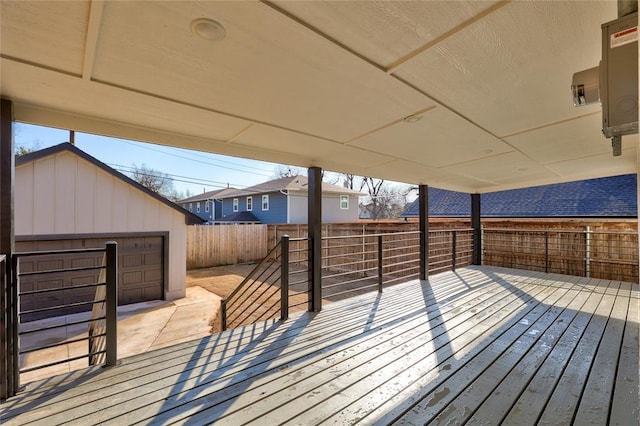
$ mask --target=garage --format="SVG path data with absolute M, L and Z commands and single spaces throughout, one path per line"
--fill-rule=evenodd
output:
M 116 241 L 118 245 L 118 305 L 124 305 L 147 301 L 164 299 L 165 279 L 164 263 L 165 253 L 164 235 L 149 234 L 136 236 L 105 236 L 89 238 L 69 238 L 33 237 L 16 242 L 17 252 L 64 250 L 103 247 L 107 241 Z M 98 281 L 98 271 L 81 271 L 72 273 L 25 276 L 20 280 L 20 292 L 39 290 L 66 289 L 21 297 L 21 312 L 86 302 L 94 300 L 95 288 L 76 288 L 83 285 L 92 284 Z M 26 272 L 98 266 L 102 264 L 102 255 L 93 253 L 81 253 L 70 255 L 49 255 L 21 258 L 20 271 Z M 74 307 L 27 315 L 22 318 L 23 322 L 50 317 L 86 311 L 91 309 L 90 305 Z
M 122 305 L 153 300 L 174 300 L 185 296 L 186 254 L 186 230 L 188 224 L 203 223 L 202 219 L 150 190 L 70 144 L 64 143 L 21 156 L 16 158 L 15 197 L 15 218 L 16 252 L 99 248 L 111 239 L 118 242 L 119 277 L 118 302 Z M 70 303 L 81 304 L 93 300 L 95 288 L 85 286 L 97 282 L 98 270 L 85 270 L 62 274 L 49 274 L 26 276 L 21 279 L 21 292 L 57 288 L 66 289 L 21 297 L 20 310 L 45 309 Z M 75 254 L 69 255 L 52 255 L 22 258 L 19 265 L 22 272 L 101 266 L 101 256 L 94 253 Z M 85 305 L 24 315 L 22 321 L 31 320 L 89 310 L 91 306 Z

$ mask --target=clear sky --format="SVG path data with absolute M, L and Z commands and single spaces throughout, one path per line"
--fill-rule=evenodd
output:
M 110 166 L 122 172 L 127 172 L 134 163 L 138 166 L 144 164 L 148 167 L 171 175 L 174 180 L 174 187 L 179 191 L 186 193 L 187 188 L 192 194 L 223 188 L 228 185 L 238 188 L 254 185 L 277 177 L 277 164 L 182 149 L 75 132 L 75 143 L 77 147 Z M 41 149 L 69 141 L 69 132 L 65 130 L 15 123 L 14 140 L 16 147 L 24 147 L 30 149 Z

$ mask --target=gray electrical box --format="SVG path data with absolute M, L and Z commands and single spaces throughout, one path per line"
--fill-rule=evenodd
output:
M 638 133 L 638 13 L 636 12 L 602 25 L 602 59 L 599 69 L 600 81 L 599 85 L 603 116 L 603 132 L 605 137 L 609 138 Z

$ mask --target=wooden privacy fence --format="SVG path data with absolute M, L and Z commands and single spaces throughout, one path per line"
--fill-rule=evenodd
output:
M 237 225 L 193 226 L 187 226 L 187 268 L 190 269 L 253 262 L 259 261 L 265 257 L 268 251 L 274 245 L 267 245 L 267 225 L 255 224 Z
M 638 282 L 638 232 L 606 231 L 595 231 L 590 228 L 566 230 L 562 229 L 505 228 L 483 227 L 483 264 L 580 276 Z

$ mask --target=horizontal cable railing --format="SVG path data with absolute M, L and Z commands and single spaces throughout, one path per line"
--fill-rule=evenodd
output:
M 86 358 L 88 366 L 103 364 L 109 366 L 117 364 L 117 244 L 109 241 L 104 248 L 73 250 L 38 251 L 15 253 L 12 257 L 12 278 L 18 290 L 18 309 L 20 345 L 18 353 L 21 359 L 20 375 L 27 373 Z M 77 344 L 86 342 L 86 351 L 78 350 Z M 47 360 L 45 362 L 31 361 L 30 357 Z M 75 262 L 92 264 L 84 266 L 74 266 Z M 65 346 L 67 350 L 53 350 Z M 89 255 L 79 260 L 78 255 Z M 71 319 L 70 314 L 77 314 Z
M 322 237 L 322 298 L 326 303 L 370 291 L 382 291 L 384 285 L 390 285 L 418 278 L 420 271 L 420 231 L 410 231 Z M 290 309 L 301 310 L 309 305 L 310 294 L 309 263 L 309 240 L 305 238 L 290 239 L 285 234 L 262 260 L 229 296 L 221 301 L 220 320 L 222 330 L 269 319 L 286 319 Z M 467 228 L 459 229 L 436 229 L 429 232 L 429 253 L 430 275 L 470 264 L 472 251 L 472 230 Z
M 482 233 L 482 242 L 483 264 L 588 277 L 619 280 L 638 283 L 638 236 L 636 232 L 595 231 L 588 229 L 578 230 L 508 228 L 498 228 L 484 227 Z
M 363 234 L 327 237 L 323 238 L 323 257 L 322 278 L 323 298 L 330 301 L 374 290 L 382 291 L 383 286 L 418 278 L 420 271 L 420 231 L 415 231 Z M 429 230 L 429 273 L 433 274 L 471 264 L 472 251 L 472 230 L 468 228 Z
M 222 330 L 261 321 L 272 319 L 286 319 L 290 308 L 294 308 L 308 303 L 308 281 L 307 240 L 302 238 L 290 239 L 285 235 L 278 242 L 226 299 L 221 300 L 220 321 Z

